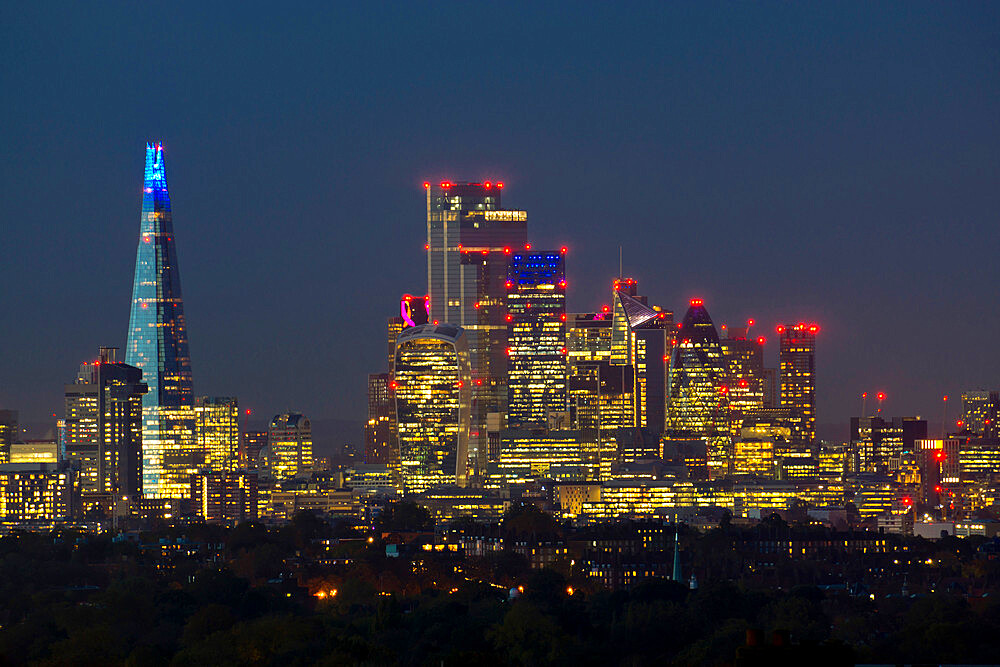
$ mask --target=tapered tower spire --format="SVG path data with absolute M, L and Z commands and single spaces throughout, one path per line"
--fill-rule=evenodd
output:
M 126 348 L 126 363 L 141 369 L 150 391 L 143 397 L 143 486 L 145 495 L 155 497 L 182 497 L 190 494 L 188 478 L 203 463 L 203 456 L 195 446 L 192 378 L 169 195 L 167 188 L 162 143 L 146 144 L 145 167 L 139 241 L 137 250 L 129 327 Z

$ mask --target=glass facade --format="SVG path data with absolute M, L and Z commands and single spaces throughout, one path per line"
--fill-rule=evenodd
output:
M 162 145 L 147 143 L 142 207 L 125 362 L 141 370 L 149 391 L 143 398 L 143 494 L 153 497 L 190 497 L 190 475 L 204 465 L 204 453 L 196 440 L 191 368 L 174 236 Z
M 302 415 L 295 413 L 275 415 L 270 425 L 268 438 L 271 451 L 270 464 L 272 474 L 276 480 L 288 480 L 305 474 L 311 471 L 314 463 L 313 458 L 311 422 Z
M 701 300 L 696 298 L 691 304 L 681 324 L 671 361 L 668 425 L 673 430 L 694 435 L 706 441 L 709 472 L 714 478 L 727 472 L 729 455 L 728 412 L 728 401 L 725 384 L 725 369 L 720 343 L 716 329 Z
M 733 437 L 738 436 L 745 415 L 752 411 L 760 410 L 765 407 L 766 383 L 763 362 L 763 351 L 765 340 L 762 336 L 755 339 L 748 337 L 748 328 L 728 328 L 728 336 L 720 340 L 726 375 L 725 381 L 728 391 L 730 414 L 730 430 Z
M 400 457 L 401 484 L 405 493 L 417 493 L 439 486 L 466 486 L 472 394 L 470 376 L 469 351 L 463 329 L 452 325 L 427 324 L 405 329 L 398 337 L 391 389 L 395 395 Z
M 142 402 L 148 387 L 141 381 L 143 372 L 132 366 L 117 362 L 114 355 L 117 348 L 101 348 L 99 360 L 82 365 L 75 382 L 65 386 L 65 410 L 63 443 L 65 459 L 79 462 L 80 470 L 78 477 L 81 492 L 88 495 L 103 494 L 109 498 L 136 497 L 143 492 L 141 473 L 141 456 Z
M 472 382 L 472 428 L 470 434 L 470 451 L 474 453 L 477 467 L 484 466 L 488 448 L 489 414 L 506 416 L 508 395 L 506 381 L 507 366 L 506 280 L 508 259 L 512 251 L 524 248 L 527 243 L 527 212 L 501 209 L 502 183 L 444 183 L 426 184 L 427 238 L 427 277 L 431 323 L 451 323 L 464 329 L 468 347 Z
M 819 327 L 814 324 L 799 323 L 795 325 L 780 325 L 777 329 L 779 337 L 780 406 L 797 412 L 802 418 L 801 424 L 792 433 L 793 442 L 811 445 L 816 441 L 815 384 L 815 342 Z
M 511 256 L 507 277 L 508 377 L 508 424 L 514 428 L 546 428 L 550 413 L 567 411 L 566 383 L 567 373 L 565 253 L 557 251 L 549 252 L 518 252 Z
M 205 397 L 196 397 L 195 410 L 197 422 L 197 437 L 200 447 L 205 451 L 205 467 L 213 471 L 232 471 L 237 468 L 240 431 L 239 426 L 239 411 L 238 402 L 235 397 Z

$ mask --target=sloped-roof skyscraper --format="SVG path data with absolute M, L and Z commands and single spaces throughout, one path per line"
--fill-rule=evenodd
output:
M 166 180 L 162 144 L 147 144 L 142 207 L 125 362 L 142 370 L 149 391 L 143 396 L 142 455 L 143 492 L 150 497 L 186 497 L 190 495 L 190 476 L 204 463 L 204 454 L 195 437 L 192 378 L 170 203 Z
M 701 299 L 692 299 L 677 334 L 678 339 L 672 354 L 670 373 L 670 392 L 667 421 L 670 429 L 689 433 L 706 441 L 710 474 L 718 476 L 726 473 L 728 462 L 728 406 L 725 367 L 718 333 Z

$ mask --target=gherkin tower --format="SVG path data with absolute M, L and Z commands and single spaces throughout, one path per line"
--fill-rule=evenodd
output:
M 669 429 L 706 440 L 709 471 L 713 478 L 725 474 L 728 466 L 728 390 L 725 384 L 725 368 L 718 333 L 701 299 L 692 299 L 678 332 L 670 366 L 670 389 L 667 420 Z
M 190 495 L 190 477 L 204 462 L 204 453 L 197 445 L 191 371 L 187 337 L 162 144 L 146 144 L 145 171 L 139 241 L 136 256 L 132 299 L 126 350 L 126 363 L 141 369 L 150 391 L 143 397 L 142 462 L 143 493 L 148 497 L 186 497 Z

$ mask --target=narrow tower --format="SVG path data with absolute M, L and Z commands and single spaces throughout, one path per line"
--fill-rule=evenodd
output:
M 143 396 L 142 453 L 143 490 L 146 497 L 186 497 L 190 495 L 190 477 L 204 462 L 204 453 L 196 441 L 191 370 L 169 196 L 166 183 L 162 144 L 147 144 L 140 235 L 137 250 L 125 363 L 141 370 L 149 391 Z

